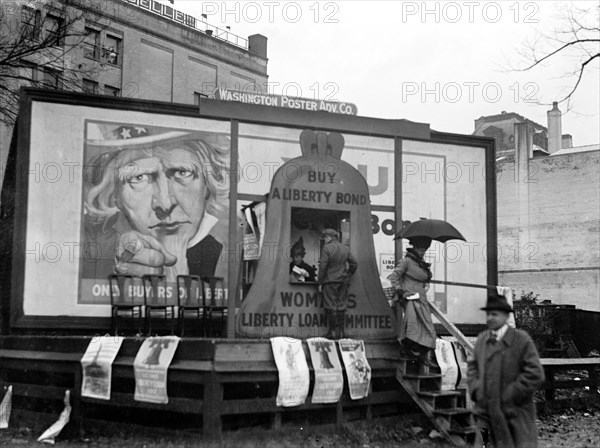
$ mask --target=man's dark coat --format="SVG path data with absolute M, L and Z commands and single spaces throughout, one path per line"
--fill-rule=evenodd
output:
M 474 358 L 468 361 L 468 386 L 472 397 L 476 404 L 476 413 L 482 416 L 488 423 L 495 446 L 503 448 L 518 447 L 537 447 L 537 434 L 535 406 L 533 400 L 534 391 L 540 387 L 544 381 L 544 370 L 540 363 L 538 352 L 531 338 L 526 332 L 509 327 L 502 339 L 498 341 L 491 337 L 491 331 L 487 330 L 478 335 L 475 347 Z

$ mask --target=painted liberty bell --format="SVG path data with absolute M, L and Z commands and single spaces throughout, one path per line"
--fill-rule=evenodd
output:
M 395 339 L 396 318 L 387 302 L 380 283 L 372 235 L 370 201 L 367 183 L 359 171 L 341 159 L 345 138 L 340 134 L 304 130 L 300 137 L 302 156 L 289 160 L 277 170 L 273 178 L 267 204 L 265 236 L 254 280 L 240 307 L 236 323 L 237 336 L 252 338 L 287 336 L 303 339 L 326 335 L 328 323 L 316 277 L 323 243 L 320 233 L 325 229 L 336 229 L 342 244 L 348 245 L 359 266 L 351 280 L 348 291 L 348 308 L 345 315 L 345 332 L 347 337 L 365 339 Z

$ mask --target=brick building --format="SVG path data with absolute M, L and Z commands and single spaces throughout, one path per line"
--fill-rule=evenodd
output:
M 555 304 L 572 304 L 587 310 L 600 311 L 600 144 L 573 147 L 573 138 L 568 134 L 562 134 L 561 113 L 556 103 L 548 113 L 548 127 L 542 126 L 515 113 L 504 113 L 478 118 L 475 122 L 475 134 L 495 137 L 497 146 L 497 197 L 499 260 L 499 282 L 512 286 L 519 295 L 521 291 L 538 293 L 541 300 L 550 300 Z
M 40 33 L 49 33 L 75 13 L 84 18 L 73 25 L 80 28 L 81 36 L 67 38 L 56 44 L 56 50 L 65 52 L 60 58 L 53 58 L 51 63 L 38 55 L 28 58 L 28 76 L 52 88 L 65 88 L 65 78 L 72 77 L 69 89 L 92 93 L 197 105 L 203 96 L 211 96 L 216 87 L 254 91 L 265 87 L 267 80 L 267 38 L 259 34 L 244 38 L 206 23 L 204 18 L 196 18 L 180 12 L 167 2 L 152 0 L 107 0 L 99 6 L 86 0 L 32 1 L 19 2 L 0 2 L 3 26 L 41 26 Z M 0 123 L 0 182 L 3 176 L 12 128 Z M 95 9 L 89 10 L 91 4 Z

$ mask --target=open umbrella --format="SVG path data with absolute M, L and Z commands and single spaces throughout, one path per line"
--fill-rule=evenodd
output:
M 419 221 L 416 221 L 404 226 L 400 231 L 396 233 L 394 239 L 404 238 L 408 239 L 418 237 L 427 237 L 440 242 L 444 243 L 449 240 L 453 239 L 466 240 L 456 228 L 446 221 L 434 219 L 421 218 Z

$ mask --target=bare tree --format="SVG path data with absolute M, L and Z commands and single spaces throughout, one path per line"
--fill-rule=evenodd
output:
M 552 63 L 560 57 L 564 57 L 574 61 L 571 69 L 564 73 L 564 78 L 568 80 L 569 85 L 565 94 L 559 101 L 567 104 L 569 110 L 571 98 L 577 90 L 585 74 L 593 71 L 593 61 L 600 59 L 600 2 L 590 2 L 590 7 L 582 8 L 571 5 L 562 13 L 563 25 L 554 31 L 552 35 L 543 34 L 534 41 L 527 43 L 519 53 L 525 58 L 525 67 L 514 69 L 518 71 L 529 71 L 543 67 L 547 63 Z M 593 73 L 589 76 L 598 77 L 597 73 Z
M 48 0 L 34 1 L 21 0 L 15 1 L 0 1 L 0 120 L 9 126 L 14 124 L 18 112 L 20 88 L 25 85 L 76 91 L 82 91 L 82 79 L 89 76 L 101 69 L 101 65 L 79 64 L 81 53 L 90 35 L 85 23 L 101 24 L 106 22 L 106 5 L 111 2 L 97 1 L 67 0 L 52 1 Z

